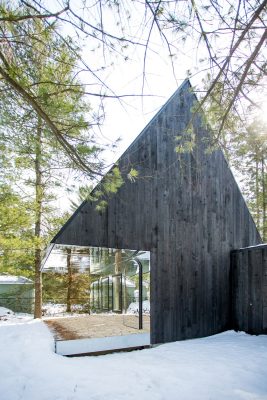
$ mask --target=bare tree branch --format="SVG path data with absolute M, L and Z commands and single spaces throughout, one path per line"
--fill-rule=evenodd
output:
M 208 89 L 206 94 L 199 104 L 197 111 L 201 109 L 203 105 L 207 100 L 219 81 L 219 80 L 224 72 L 235 52 L 243 41 L 247 33 L 248 33 L 252 26 L 266 6 L 267 4 L 267 0 L 264 0 L 255 11 L 250 20 L 239 37 L 236 42 L 230 50 L 228 56 L 226 57 L 222 67 L 220 67 L 219 71 Z
M 233 96 L 224 114 L 220 127 L 220 132 L 222 131 L 226 120 L 229 113 L 231 109 L 241 90 L 243 84 L 247 76 L 249 70 L 251 66 L 259 52 L 263 44 L 267 38 L 267 31 L 266 29 L 260 40 L 254 51 L 250 57 L 247 61 L 246 66 L 239 81 L 239 83 L 236 88 Z

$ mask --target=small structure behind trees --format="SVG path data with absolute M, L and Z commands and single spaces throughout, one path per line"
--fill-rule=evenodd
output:
M 32 313 L 34 306 L 34 282 L 27 278 L 21 276 L 17 276 L 5 274 L 0 275 L 0 306 L 8 308 L 14 312 L 25 313 Z

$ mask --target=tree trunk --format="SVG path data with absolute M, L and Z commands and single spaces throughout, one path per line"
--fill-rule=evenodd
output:
M 259 185 L 259 163 L 257 158 L 256 163 L 256 174 L 255 178 L 256 182 L 255 181 L 256 187 L 256 224 L 258 229 L 260 230 L 260 202 Z
M 91 268 L 89 263 L 89 269 L 88 271 L 89 279 L 88 296 L 88 314 L 91 314 L 91 305 L 92 307 L 91 300 L 91 282 L 92 284 L 91 275 Z M 90 247 L 88 250 L 88 256 L 90 259 Z
M 42 284 L 41 261 L 41 230 L 42 208 L 43 195 L 42 182 L 41 161 L 42 131 L 42 127 L 41 120 L 39 117 L 38 119 L 35 148 L 35 241 L 36 239 L 35 248 L 35 258 L 34 262 L 35 266 L 35 299 L 34 314 L 34 318 L 42 318 Z
M 114 279 L 114 284 L 113 288 L 114 292 L 113 293 L 113 309 L 116 311 L 120 311 L 122 306 L 123 305 L 120 305 L 121 288 L 121 284 L 120 279 Z M 121 273 L 122 271 L 122 254 L 121 250 L 117 249 L 115 252 L 115 273 L 116 275 Z
M 267 218 L 266 211 L 267 213 L 266 196 L 266 175 L 264 167 L 264 159 L 262 155 L 261 164 L 262 183 L 262 205 L 263 215 L 262 220 L 263 224 L 262 229 L 262 237 L 264 242 L 267 241 Z
M 71 312 L 72 300 L 72 284 L 73 278 L 71 262 L 71 250 L 69 247 L 67 250 L 67 269 L 68 273 L 67 290 L 67 307 L 66 311 L 69 312 Z

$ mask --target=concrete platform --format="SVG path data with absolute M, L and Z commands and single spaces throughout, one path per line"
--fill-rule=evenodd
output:
M 143 316 L 143 330 L 138 330 L 138 316 L 134 315 L 118 314 L 94 314 L 92 315 L 43 319 L 55 337 L 55 346 L 57 354 L 68 355 L 74 355 L 95 354 L 102 353 L 124 349 L 146 347 L 150 345 L 150 316 Z
M 55 346 L 55 352 L 58 354 L 68 356 L 77 356 L 98 355 L 102 355 L 110 353 L 124 350 L 125 351 L 141 349 L 146 348 L 150 346 L 150 333 L 144 333 L 140 334 L 130 334 L 126 335 L 97 338 L 83 339 L 56 341 Z

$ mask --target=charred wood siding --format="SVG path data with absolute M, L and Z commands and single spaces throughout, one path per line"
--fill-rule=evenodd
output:
M 261 246 L 246 248 L 232 252 L 232 271 L 233 321 L 233 326 L 235 330 L 241 330 L 253 334 L 260 334 L 267 333 L 267 245 L 263 245 Z
M 151 334 L 152 344 L 208 335 L 222 331 L 230 326 L 230 285 L 229 281 L 230 261 L 230 250 L 260 243 L 260 238 L 241 194 L 221 151 L 217 150 L 210 154 L 206 152 L 209 133 L 200 115 L 193 117 L 194 132 L 196 136 L 196 145 L 192 154 L 178 154 L 175 150 L 177 136 L 183 134 L 192 117 L 191 109 L 197 100 L 187 80 L 140 134 L 119 160 L 119 166 L 126 174 L 132 166 L 139 171 L 139 176 L 134 184 L 125 178 L 125 183 L 114 196 L 109 199 L 107 209 L 101 214 L 97 212 L 93 202 L 85 202 L 54 239 L 55 243 L 151 250 Z

